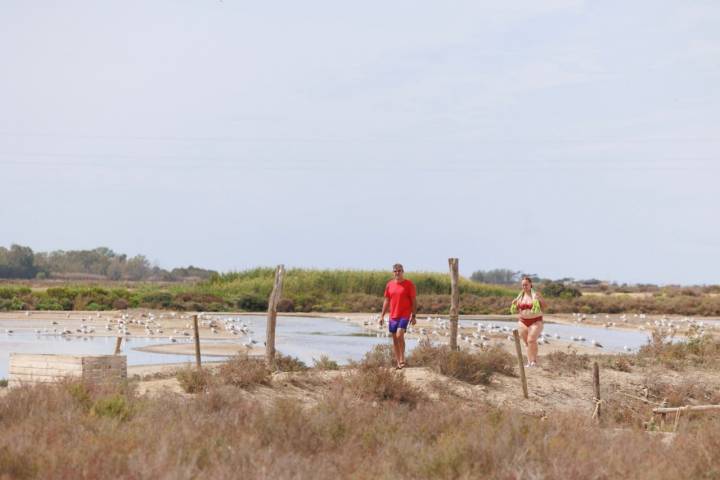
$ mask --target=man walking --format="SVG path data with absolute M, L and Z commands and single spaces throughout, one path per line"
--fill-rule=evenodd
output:
M 393 348 L 398 370 L 405 367 L 405 344 L 404 335 L 409 324 L 416 325 L 416 314 L 417 306 L 415 285 L 409 280 L 403 278 L 404 270 L 402 264 L 394 264 L 393 273 L 394 278 L 387 283 L 384 294 L 384 301 L 379 321 L 380 325 L 383 325 L 385 314 L 389 312 L 388 326 L 393 339 Z

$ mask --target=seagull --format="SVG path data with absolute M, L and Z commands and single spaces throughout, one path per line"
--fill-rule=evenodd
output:
M 605 348 L 601 344 L 593 339 L 594 340 L 591 340 L 592 345 L 598 348 Z

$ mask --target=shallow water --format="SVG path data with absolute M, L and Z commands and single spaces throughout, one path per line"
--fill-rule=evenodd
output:
M 276 332 L 276 349 L 283 354 L 296 357 L 310 365 L 323 354 L 344 365 L 351 360 L 359 360 L 376 345 L 390 342 L 389 338 L 366 335 L 361 327 L 347 322 L 331 318 L 303 317 L 278 317 Z M 0 321 L 0 378 L 8 378 L 9 353 L 84 354 L 111 354 L 115 345 L 115 337 L 67 337 L 34 333 L 34 328 L 48 328 L 50 321 L 10 319 Z M 186 362 L 194 362 L 194 355 L 154 353 L 135 350 L 140 347 L 170 343 L 167 337 L 131 337 L 124 338 L 123 352 L 127 357 L 128 365 L 144 365 Z M 266 320 L 265 316 L 235 316 L 217 315 L 216 319 L 233 318 L 238 323 L 243 322 L 251 328 L 251 336 L 261 346 L 265 340 Z M 248 339 L 238 335 L 237 339 L 217 340 L 203 339 L 201 345 L 208 342 L 244 344 Z M 227 357 L 202 355 L 203 361 L 223 359 Z M 408 339 L 406 348 L 412 349 L 418 342 Z M 13 329 L 14 333 L 6 335 L 5 328 Z
M 625 345 L 634 351 L 649 342 L 649 334 L 641 331 L 610 329 L 580 325 L 557 324 L 545 322 L 543 332 L 549 338 L 550 343 L 554 340 L 556 334 L 560 336 L 560 341 L 571 341 L 572 337 L 584 337 L 586 341 L 573 341 L 579 345 L 592 346 L 590 341 L 594 340 L 604 347 L 598 351 L 623 352 Z M 505 328 L 510 332 L 517 327 L 517 321 L 482 321 L 460 320 L 461 326 L 472 327 L 476 324 L 482 324 L 487 327 L 493 324 Z

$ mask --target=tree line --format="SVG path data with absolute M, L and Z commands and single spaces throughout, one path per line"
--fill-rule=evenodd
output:
M 106 247 L 100 247 L 90 250 L 73 250 L 67 251 L 59 250 L 48 252 L 34 252 L 30 247 L 14 244 L 7 248 L 0 246 L 0 277 L 5 279 L 86 278 L 101 280 L 164 281 L 180 281 L 190 279 L 207 279 L 217 272 L 192 266 L 167 270 L 154 265 L 143 255 L 130 256 L 117 253 Z

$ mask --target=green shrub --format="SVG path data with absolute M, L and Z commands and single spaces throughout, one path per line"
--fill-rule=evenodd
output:
M 130 417 L 131 409 L 128 400 L 123 396 L 119 394 L 115 394 L 111 396 L 98 399 L 91 408 L 91 414 L 95 416 L 112 418 L 119 420 L 126 420 Z
M 3 378 L 1 379 L 0 380 L 0 388 L 4 388 L 8 386 L 8 380 L 4 378 Z

